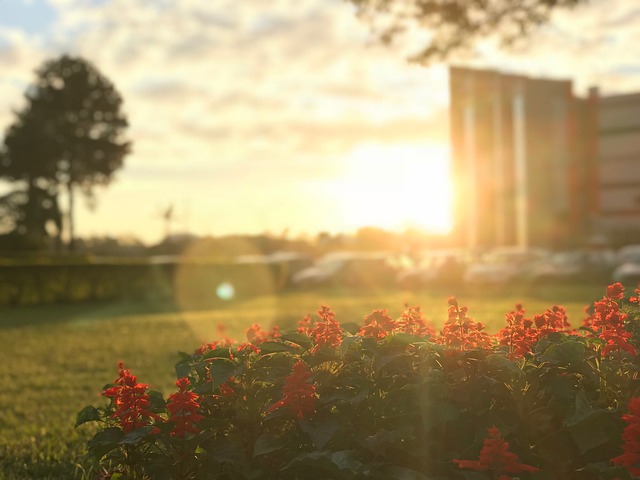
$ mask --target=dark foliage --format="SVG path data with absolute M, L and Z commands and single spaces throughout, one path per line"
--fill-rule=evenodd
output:
M 375 30 L 380 40 L 385 43 L 390 43 L 416 27 L 426 32 L 428 37 L 424 45 L 410 58 L 420 63 L 425 63 L 449 58 L 454 54 L 467 50 L 479 39 L 491 36 L 497 37 L 503 45 L 509 45 L 531 33 L 534 29 L 548 21 L 552 12 L 559 8 L 569 8 L 584 3 L 586 0 L 348 0 L 357 7 L 358 15 L 366 19 L 374 25 L 381 24 Z

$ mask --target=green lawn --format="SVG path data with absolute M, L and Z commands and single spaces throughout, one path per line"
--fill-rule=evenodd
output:
M 307 313 L 313 313 L 323 304 L 331 306 L 339 320 L 360 322 L 373 308 L 387 308 L 393 316 L 398 315 L 405 304 L 419 305 L 436 327 L 446 319 L 447 297 L 454 292 L 444 290 L 419 293 L 404 291 L 358 293 L 343 291 L 283 294 L 229 302 L 215 310 L 180 312 L 167 307 L 147 304 L 115 304 L 26 307 L 0 310 L 0 479 L 46 479 L 92 478 L 83 459 L 84 442 L 90 435 L 90 426 L 84 426 L 77 431 L 73 427 L 76 413 L 87 404 L 101 405 L 100 387 L 116 378 L 118 360 L 124 360 L 139 380 L 167 394 L 175 380 L 173 368 L 179 350 L 191 352 L 203 342 L 216 339 L 218 324 L 225 324 L 230 336 L 241 339 L 245 328 L 255 321 L 266 327 L 276 323 L 284 327 L 290 326 Z M 554 304 L 562 304 L 568 309 L 573 325 L 579 325 L 583 317 L 584 306 L 602 296 L 605 286 L 558 286 L 522 289 L 457 292 L 460 304 L 469 306 L 469 315 L 486 323 L 490 332 L 502 327 L 504 315 L 517 302 L 522 302 L 528 314 L 540 313 Z

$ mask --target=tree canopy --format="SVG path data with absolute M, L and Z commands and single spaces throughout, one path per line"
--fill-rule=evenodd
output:
M 26 106 L 16 113 L 17 119 L 7 130 L 4 141 L 4 148 L 0 155 L 0 176 L 15 181 L 24 181 L 29 185 L 28 192 L 33 192 L 36 184 L 41 188 L 56 187 L 56 195 L 61 187 L 66 187 L 69 201 L 68 213 L 69 237 L 72 244 L 74 233 L 73 208 L 74 188 L 79 187 L 89 200 L 93 200 L 93 188 L 97 185 L 107 185 L 112 179 L 115 172 L 123 166 L 125 156 L 130 150 L 130 143 L 124 139 L 124 133 L 128 125 L 127 119 L 122 110 L 122 98 L 111 82 L 89 62 L 83 58 L 64 55 L 59 58 L 47 61 L 36 71 L 36 81 L 25 91 Z
M 541 24 L 548 22 L 553 11 L 560 8 L 569 8 L 586 2 L 588 0 L 348 0 L 357 7 L 358 15 L 367 19 L 372 25 L 380 40 L 387 44 L 393 42 L 406 33 L 417 28 L 426 33 L 426 38 L 411 59 L 424 64 L 449 58 L 454 54 L 466 51 L 479 39 L 489 37 L 496 37 L 502 45 L 510 45 L 515 41 L 528 35 Z

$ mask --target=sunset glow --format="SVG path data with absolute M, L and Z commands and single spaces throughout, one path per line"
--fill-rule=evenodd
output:
M 417 228 L 432 232 L 445 233 L 451 229 L 451 184 L 449 170 L 449 152 L 445 145 L 433 143 L 395 144 L 388 145 L 369 143 L 356 148 L 348 155 L 344 176 L 338 183 L 337 192 L 344 206 L 344 223 L 354 227 L 365 226 L 374 226 L 399 230 L 407 228 Z

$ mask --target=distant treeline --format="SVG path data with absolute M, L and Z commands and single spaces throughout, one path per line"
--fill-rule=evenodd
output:
M 221 263 L 172 260 L 156 261 L 143 260 L 127 261 L 120 259 L 88 261 L 59 261 L 54 263 L 7 261 L 0 263 L 0 305 L 22 305 L 128 300 L 172 301 L 185 307 L 194 309 L 209 308 L 228 300 L 278 292 L 287 288 L 292 268 L 299 268 L 292 262 Z

